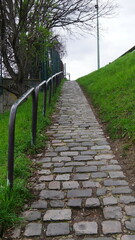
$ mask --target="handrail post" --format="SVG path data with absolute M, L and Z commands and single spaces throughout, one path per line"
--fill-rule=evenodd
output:
M 43 116 L 47 115 L 46 114 L 46 110 L 47 100 L 47 83 L 45 81 L 44 90 L 44 97 L 43 110 Z
M 52 90 L 52 79 L 51 77 L 49 84 L 49 105 L 51 102 Z
M 32 145 L 35 145 L 36 141 L 36 137 L 37 123 L 37 116 L 38 102 L 38 94 L 37 96 L 36 91 L 33 91 L 32 94 L 32 138 L 31 142 L 32 140 Z

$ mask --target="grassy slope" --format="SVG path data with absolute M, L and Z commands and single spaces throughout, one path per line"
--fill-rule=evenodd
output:
M 83 77 L 78 79 L 78 82 L 84 89 L 91 98 L 94 106 L 98 108 L 100 115 L 101 119 L 107 124 L 107 129 L 111 137 L 111 138 L 115 139 L 127 136 L 135 143 L 135 51 L 120 58 L 108 65 L 101 69 Z
M 45 119 L 42 114 L 43 98 L 42 92 L 39 97 L 38 112 L 37 136 L 36 146 L 31 147 L 31 108 L 32 104 L 30 99 L 18 108 L 16 120 L 15 143 L 15 156 L 14 179 L 15 177 L 14 186 L 14 191 L 10 193 L 6 185 L 7 167 L 7 160 L 8 138 L 8 132 L 9 112 L 3 113 L 5 114 L 0 114 L 0 174 L 0 236 L 2 236 L 2 233 L 6 227 L 12 226 L 18 220 L 17 215 L 18 210 L 22 207 L 24 203 L 30 196 L 30 194 L 27 188 L 27 180 L 33 170 L 32 169 L 32 163 L 27 157 L 28 154 L 33 153 L 31 154 L 37 153 L 40 149 L 45 147 L 45 143 L 46 137 L 44 133 L 45 128 L 51 123 L 50 117 L 54 109 L 56 101 L 60 93 L 60 87 L 52 100 L 51 105 L 47 107 L 47 113 Z

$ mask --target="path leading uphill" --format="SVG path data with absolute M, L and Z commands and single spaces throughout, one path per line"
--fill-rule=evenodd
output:
M 33 182 L 33 188 L 35 188 L 37 201 L 33 202 L 30 206 L 26 206 L 23 216 L 26 220 L 23 222 L 22 226 L 14 231 L 12 238 L 16 239 L 41 240 L 124 240 L 135 240 L 135 199 L 129 186 L 125 176 L 105 137 L 101 127 L 97 121 L 85 97 L 77 83 L 68 81 L 64 83 L 62 94 L 57 106 L 58 110 L 53 117 L 54 121 L 53 125 L 47 130 L 50 140 L 44 156 L 38 155 L 36 161 L 41 163 L 40 168 L 36 177 L 36 183 Z

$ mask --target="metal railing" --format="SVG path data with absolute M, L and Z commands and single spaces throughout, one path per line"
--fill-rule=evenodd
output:
M 63 77 L 63 72 L 60 72 L 54 75 L 46 81 L 46 80 L 39 84 L 36 88 L 32 88 L 29 90 L 20 98 L 12 105 L 10 113 L 9 122 L 9 130 L 8 149 L 8 170 L 7 183 L 11 190 L 13 188 L 14 174 L 14 151 L 15 135 L 15 131 L 16 115 L 18 107 L 25 101 L 27 100 L 29 96 L 32 96 L 32 140 L 32 144 L 35 144 L 36 142 L 37 121 L 38 107 L 38 99 L 39 91 L 42 87 L 44 91 L 43 106 L 43 113 L 44 117 L 46 115 L 47 99 L 47 91 L 49 94 L 48 98 L 49 100 L 49 104 L 51 103 L 51 99 L 53 94 L 55 93 L 56 89 L 60 82 Z

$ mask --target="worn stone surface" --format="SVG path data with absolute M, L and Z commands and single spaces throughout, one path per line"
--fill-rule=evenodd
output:
M 36 202 L 34 202 L 31 206 L 31 208 L 38 209 L 46 209 L 47 207 L 47 202 L 44 200 L 40 200 Z
M 107 234 L 121 233 L 122 232 L 121 223 L 118 221 L 103 221 L 102 224 L 103 233 L 106 235 Z
M 64 207 L 64 202 L 61 200 L 51 200 L 50 202 L 50 206 L 56 208 L 60 207 L 60 208 Z
M 36 236 L 40 236 L 41 235 L 42 225 L 43 224 L 37 223 L 28 223 L 30 224 L 26 225 L 25 232 L 24 231 L 24 236 L 29 237 Z
M 50 190 L 42 190 L 40 194 L 40 197 L 43 199 L 64 199 L 64 192 L 60 191 Z
M 123 236 L 122 236 L 121 240 L 135 240 L 135 235 L 125 235 Z
M 121 207 L 115 206 L 117 207 L 108 206 L 110 207 L 105 207 L 103 210 L 103 212 L 105 219 L 121 219 L 123 215 L 122 216 L 122 211 Z
M 63 184 L 63 189 L 74 189 L 79 188 L 79 183 L 76 181 L 67 181 L 63 182 L 62 186 Z
M 74 199 L 69 199 L 68 204 L 66 204 L 70 207 L 81 207 L 82 205 L 82 199 L 78 198 Z
M 50 220 L 54 221 L 59 220 L 57 221 L 66 220 L 71 220 L 71 210 L 69 209 L 63 209 L 61 210 L 47 210 L 43 218 L 44 221 L 52 221 Z
M 96 222 L 91 222 L 83 221 L 81 222 L 75 223 L 73 226 L 73 228 L 75 232 L 76 235 L 80 235 L 93 234 L 97 234 L 98 230 L 98 226 Z
M 135 216 L 135 206 L 126 206 L 125 209 L 127 215 L 131 216 Z
M 114 205 L 118 203 L 117 198 L 116 198 L 112 196 L 108 197 L 103 198 L 103 204 L 106 205 Z
M 85 189 L 87 190 L 82 189 L 78 190 L 80 189 L 76 190 L 69 190 L 67 193 L 67 198 L 80 197 L 90 197 L 92 194 L 92 190 L 90 189 Z
M 88 207 L 99 207 L 100 206 L 100 202 L 98 198 L 88 198 L 87 200 L 86 198 L 86 202 L 85 206 Z
M 46 235 L 47 236 L 53 236 L 68 235 L 70 232 L 69 227 L 69 223 L 50 223 L 47 228 Z
M 31 221 L 37 220 L 41 218 L 41 213 L 38 211 L 25 211 L 23 214 L 23 216 L 26 220 Z

